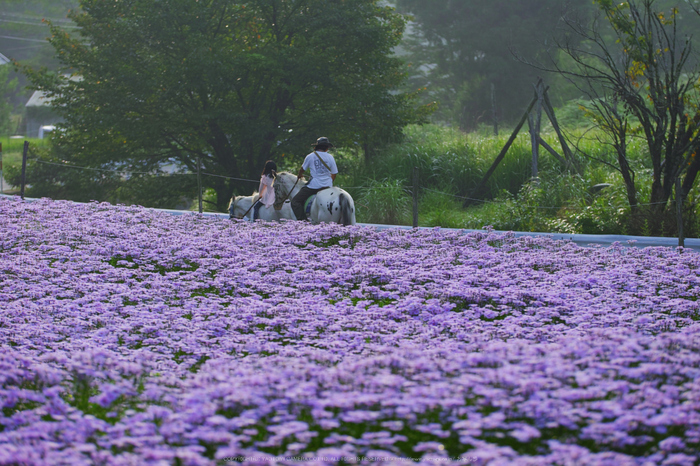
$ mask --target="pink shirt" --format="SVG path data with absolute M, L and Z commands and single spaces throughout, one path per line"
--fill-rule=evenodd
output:
M 275 201 L 275 194 L 273 186 L 274 182 L 274 178 L 272 178 L 264 174 L 261 178 L 258 192 L 263 192 L 263 188 L 265 188 L 265 192 L 261 196 L 260 200 L 267 208 L 273 205 Z

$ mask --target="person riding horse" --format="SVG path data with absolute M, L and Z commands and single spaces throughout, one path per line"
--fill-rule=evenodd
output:
M 312 195 L 324 189 L 332 187 L 338 171 L 336 163 L 333 157 L 328 151 L 334 145 L 330 143 L 329 139 L 325 137 L 319 137 L 314 145 L 314 152 L 307 155 L 297 175 L 299 179 L 303 179 L 305 170 L 309 170 L 312 178 L 310 182 L 301 188 L 291 202 L 292 209 L 297 220 L 306 220 L 306 216 L 304 204 Z

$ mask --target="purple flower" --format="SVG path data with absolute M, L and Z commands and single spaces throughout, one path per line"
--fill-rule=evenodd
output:
M 50 457 L 57 464 L 213 464 L 228 457 L 245 458 L 248 464 L 288 463 L 287 455 L 326 465 L 323 456 L 381 457 L 382 465 L 421 455 L 423 464 L 695 464 L 700 431 L 697 405 L 700 373 L 700 255 L 661 248 L 609 247 L 586 248 L 545 238 L 518 238 L 489 231 L 465 234 L 440 230 L 396 231 L 291 222 L 253 225 L 192 214 L 177 217 L 138 207 L 0 199 L 0 464 L 38 464 Z

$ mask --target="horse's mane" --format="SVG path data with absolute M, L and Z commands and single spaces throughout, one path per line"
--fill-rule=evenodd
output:
M 234 196 L 236 199 L 241 198 L 252 198 L 253 202 L 255 202 L 259 197 L 259 193 L 258 191 L 254 191 L 252 195 L 242 195 Z
M 276 202 L 276 206 L 281 206 L 284 199 L 288 197 L 281 193 L 281 187 L 282 183 L 274 183 L 273 188 L 275 192 Z M 276 177 L 279 178 L 290 177 L 296 180 L 298 175 L 285 171 L 282 172 L 278 172 Z M 306 181 L 299 183 L 300 187 L 306 184 Z M 288 181 L 291 182 L 291 180 Z

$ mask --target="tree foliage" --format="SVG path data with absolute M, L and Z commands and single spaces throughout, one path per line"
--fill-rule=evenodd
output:
M 698 85 L 700 69 L 692 53 L 691 38 L 680 32 L 680 15 L 676 7 L 663 12 L 655 0 L 635 0 L 619 3 L 608 0 L 595 0 L 604 22 L 595 21 L 590 25 L 572 21 L 567 24 L 583 41 L 576 44 L 564 43 L 561 49 L 571 58 L 572 68 L 558 68 L 559 72 L 573 79 L 590 99 L 587 109 L 594 120 L 610 137 L 615 153 L 615 162 L 610 164 L 619 171 L 625 181 L 628 200 L 633 212 L 640 215 L 636 170 L 627 153 L 629 138 L 640 137 L 647 143 L 651 171 L 649 207 L 644 210 L 652 232 L 661 233 L 662 214 L 673 193 L 676 180 L 682 178 L 682 189 L 677 195 L 687 196 L 694 184 L 700 167 L 700 157 L 695 157 L 700 145 L 700 89 Z M 601 34 L 603 26 L 610 26 L 614 35 L 614 44 Z
M 515 59 L 513 48 L 518 54 L 535 59 L 545 56 L 568 4 L 560 0 L 397 0 L 399 10 L 412 14 L 416 22 L 417 35 L 407 47 L 411 53 L 417 86 L 427 86 L 433 98 L 439 101 L 441 118 L 446 121 L 457 123 L 464 129 L 470 129 L 481 123 L 492 123 L 492 85 L 494 90 L 498 119 L 508 122 L 518 119 L 532 97 L 538 71 Z M 588 1 L 575 0 L 572 7 L 588 8 Z
M 266 159 L 303 156 L 318 136 L 327 135 L 338 145 L 369 148 L 398 136 L 404 125 L 422 119 L 412 94 L 394 92 L 405 78 L 400 61 L 391 55 L 393 47 L 400 42 L 405 24 L 403 17 L 371 0 L 124 0 L 112 2 L 81 0 L 81 9 L 69 15 L 80 28 L 79 38 L 52 24 L 52 43 L 63 65 L 59 73 L 23 68 L 36 89 L 46 90 L 65 119 L 64 131 L 55 141 L 63 159 L 92 166 L 122 168 L 149 173 L 170 162 L 194 172 L 200 159 L 204 172 L 221 176 L 204 176 L 204 184 L 217 192 L 217 208 L 223 211 L 236 183 L 225 177 L 256 179 Z M 240 188 L 249 191 L 253 188 L 248 183 Z
M 0 52 L 8 58 L 37 66 L 41 65 L 52 67 L 57 65 L 52 48 L 45 38 L 50 34 L 48 26 L 42 20 L 46 18 L 70 28 L 73 26 L 66 16 L 70 9 L 78 6 L 78 0 L 0 0 Z M 10 67 L 9 75 L 11 80 L 18 79 L 18 86 L 5 90 L 6 94 L 0 94 L 2 98 L 8 99 L 17 113 L 27 101 L 28 95 L 22 90 L 26 84 L 26 79 Z
M 10 127 L 12 106 L 9 100 L 6 96 L 17 87 L 18 78 L 9 79 L 11 68 L 8 64 L 4 65 L 0 65 L 0 134 L 6 134 L 11 129 Z

